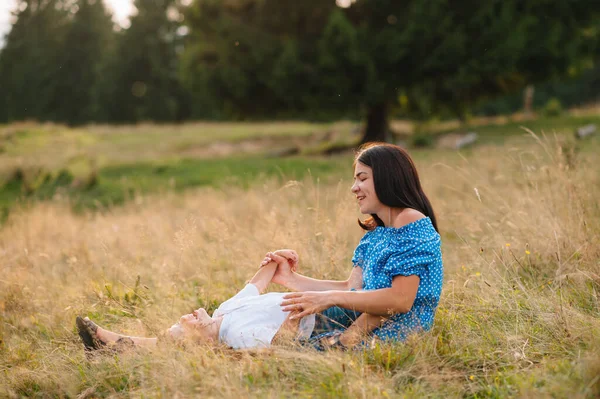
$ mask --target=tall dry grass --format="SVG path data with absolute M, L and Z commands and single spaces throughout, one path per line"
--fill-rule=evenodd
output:
M 232 187 L 222 191 L 202 189 L 184 195 L 137 199 L 128 205 L 101 214 L 73 215 L 66 204 L 43 203 L 13 215 L 0 232 L 0 355 L 0 396 L 111 397 L 293 397 L 297 396 L 388 397 L 597 397 L 600 393 L 600 309 L 598 293 L 600 286 L 600 174 L 594 151 L 578 152 L 574 143 L 561 138 L 532 138 L 529 147 L 481 147 L 464 157 L 438 152 L 419 164 L 420 174 L 436 210 L 442 234 L 445 271 L 444 289 L 433 330 L 404 343 L 349 353 L 320 353 L 283 347 L 261 352 L 236 352 L 223 348 L 162 346 L 151 352 L 141 351 L 87 361 L 75 332 L 74 316 L 85 313 L 111 329 L 130 334 L 149 336 L 157 334 L 184 313 L 201 305 L 213 309 L 243 286 L 266 251 L 289 246 L 300 252 L 302 272 L 318 278 L 343 278 L 349 273 L 352 250 L 362 235 L 355 221 L 359 215 L 349 190 L 350 180 L 323 183 L 314 178 L 279 186 L 269 180 L 246 191 Z

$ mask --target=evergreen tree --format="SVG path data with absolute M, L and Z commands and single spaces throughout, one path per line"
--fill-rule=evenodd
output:
M 593 47 L 586 47 L 596 42 L 588 33 L 600 8 L 580 1 L 569 1 L 558 4 L 545 0 L 533 0 L 526 2 L 518 0 L 492 0 L 484 2 L 461 1 L 450 4 L 444 0 L 431 0 L 426 3 L 414 1 L 406 11 L 404 23 L 405 42 L 413 63 L 419 66 L 410 75 L 413 83 L 405 86 L 413 103 L 426 103 L 425 109 L 420 109 L 421 114 L 448 110 L 463 120 L 471 106 L 485 99 L 507 93 L 520 91 L 526 84 L 544 82 L 557 77 L 565 77 L 569 69 L 593 54 Z
M 270 0 L 201 0 L 192 4 L 186 12 L 186 24 L 190 29 L 182 60 L 182 77 L 184 85 L 191 90 L 193 101 L 193 115 L 197 117 L 252 118 L 271 118 L 279 116 L 306 114 L 310 115 L 319 109 L 320 97 L 315 91 L 321 90 L 318 71 L 313 62 L 316 58 L 318 41 L 331 11 L 335 9 L 335 3 L 318 0 L 305 0 L 301 2 Z
M 333 117 L 362 111 L 367 121 L 363 141 L 386 140 L 388 128 L 388 115 L 398 104 L 399 94 L 406 93 L 412 110 L 424 115 L 448 110 L 464 119 L 468 108 L 482 99 L 520 88 L 529 83 L 565 74 L 569 67 L 586 56 L 590 33 L 600 6 L 577 1 L 566 1 L 555 7 L 550 0 L 492 0 L 488 1 L 460 0 L 452 2 L 445 0 L 359 0 L 346 9 L 338 9 L 333 1 L 257 0 L 197 0 L 190 9 L 188 21 L 191 32 L 184 59 L 183 72 L 185 84 L 193 88 L 194 96 L 206 104 L 215 99 L 217 109 L 237 117 L 262 117 L 286 112 L 311 113 L 316 109 Z
M 131 26 L 119 35 L 116 53 L 112 66 L 111 74 L 114 81 L 114 90 L 111 94 L 112 104 L 110 111 L 112 121 L 133 122 L 147 120 L 166 121 L 179 120 L 185 117 L 184 93 L 178 81 L 177 32 L 178 22 L 170 20 L 166 13 L 175 11 L 175 0 L 135 0 L 134 4 L 137 9 L 137 14 L 131 17 Z
M 27 119 L 52 120 L 56 117 L 54 102 L 57 93 L 61 65 L 59 61 L 60 50 L 68 20 L 68 14 L 64 7 L 65 2 L 57 0 L 19 0 L 17 4 L 16 21 L 6 38 L 6 43 L 0 54 L 0 102 L 4 103 L 0 114 L 0 118 L 7 120 L 22 120 Z
M 59 92 L 55 100 L 57 120 L 75 124 L 80 124 L 92 121 L 106 120 L 104 109 L 105 105 L 101 103 L 101 92 L 114 83 L 107 78 L 107 62 L 113 54 L 112 49 L 114 42 L 113 23 L 102 1 L 98 0 L 77 0 L 71 8 L 75 13 L 69 25 L 60 55 Z
M 342 11 L 335 8 L 329 17 L 322 34 L 317 43 L 317 69 L 320 76 L 326 78 L 319 80 L 319 108 L 325 111 L 330 115 L 335 115 L 342 110 L 342 116 L 352 116 L 343 114 L 349 111 L 355 115 L 360 112 L 359 106 L 365 99 L 366 83 L 365 78 L 368 73 L 365 54 L 361 47 L 359 32 Z M 349 103 L 355 106 L 348 107 Z
M 101 0 L 18 0 L 15 23 L 0 54 L 0 120 L 36 119 L 84 123 L 90 121 L 134 122 L 144 120 L 169 121 L 190 117 L 231 119 L 292 117 L 331 118 L 362 116 L 367 120 L 363 141 L 386 140 L 389 114 L 398 108 L 398 97 L 405 99 L 402 110 L 421 117 L 450 112 L 464 119 L 472 106 L 484 99 L 564 76 L 593 62 L 599 34 L 596 24 L 600 3 L 571 0 L 558 3 L 550 0 L 491 0 L 483 2 L 472 0 L 358 0 L 346 9 L 337 7 L 334 0 L 196 0 L 185 11 L 185 24 L 190 32 L 185 38 L 177 33 L 182 24 L 175 11 L 182 0 L 134 0 L 138 13 L 131 18 L 131 28 L 115 33 Z

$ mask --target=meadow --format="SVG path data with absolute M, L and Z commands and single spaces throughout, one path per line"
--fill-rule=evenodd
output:
M 529 133 L 514 124 L 491 126 L 479 145 L 461 152 L 438 149 L 412 150 L 424 185 L 438 216 L 442 239 L 445 271 L 443 292 L 433 329 L 402 344 L 381 345 L 369 350 L 321 353 L 288 345 L 263 351 L 238 352 L 222 347 L 163 345 L 152 351 L 135 351 L 87 360 L 74 325 L 75 315 L 87 315 L 108 328 L 132 335 L 154 336 L 172 324 L 180 315 L 202 306 L 212 310 L 239 290 L 256 269 L 266 251 L 286 247 L 299 251 L 301 272 L 317 278 L 345 278 L 350 272 L 353 249 L 363 234 L 356 222 L 360 215 L 351 193 L 352 153 L 344 153 L 329 157 L 301 155 L 283 158 L 265 156 L 265 151 L 225 158 L 183 157 L 188 145 L 160 146 L 174 141 L 155 132 L 135 144 L 114 144 L 115 137 L 127 142 L 141 132 L 126 133 L 65 131 L 53 136 L 36 127 L 4 127 L 5 143 L 2 167 L 7 177 L 5 203 L 11 205 L 0 228 L 0 397 L 341 397 L 594 398 L 600 396 L 600 166 L 596 155 L 600 148 L 598 136 L 582 142 L 572 138 L 572 123 L 555 120 L 565 131 L 536 122 Z M 68 184 L 54 186 L 49 195 L 16 200 L 16 194 L 48 184 L 48 179 L 29 172 L 42 169 L 50 172 L 53 183 L 62 169 L 72 174 Z M 298 140 L 334 129 L 330 126 L 307 126 L 290 132 L 287 139 Z M 78 173 L 77 156 L 93 154 L 97 165 Z M 83 188 L 73 183 L 79 174 L 98 181 Z M 104 194 L 119 191 L 118 198 L 96 203 Z M 14 178 L 15 164 L 24 172 L 19 181 Z M 352 124 L 342 124 L 336 129 L 350 133 Z M 61 147 L 52 140 L 67 136 Z

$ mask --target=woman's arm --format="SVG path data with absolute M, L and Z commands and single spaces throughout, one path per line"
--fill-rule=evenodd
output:
M 337 290 L 362 289 L 362 269 L 358 267 L 354 267 L 348 279 L 344 281 L 315 279 L 296 273 L 296 268 L 298 261 L 298 255 L 294 250 L 286 249 L 270 252 L 288 259 L 289 263 L 283 263 L 279 265 L 271 281 L 294 291 L 322 291 Z M 268 253 L 260 265 L 264 266 L 271 261 Z
M 419 285 L 420 279 L 417 275 L 410 276 L 397 276 L 392 279 L 392 287 L 375 290 L 350 292 L 338 291 L 332 293 L 332 300 L 336 306 L 361 312 L 386 317 L 399 313 L 406 313 L 410 311 L 414 302 Z
M 289 289 L 296 291 L 325 291 L 338 290 L 343 291 L 353 289 L 362 289 L 362 269 L 354 266 L 348 279 L 343 281 L 314 279 L 294 272 L 291 272 L 281 280 L 277 282 Z
M 346 291 L 304 292 L 292 293 L 285 296 L 282 305 L 284 311 L 294 311 L 299 312 L 292 317 L 297 318 L 303 317 L 309 314 L 317 313 L 332 306 L 336 306 L 373 315 L 388 317 L 398 313 L 407 313 L 412 308 L 419 285 L 420 279 L 417 275 L 405 276 L 399 276 L 393 278 L 391 288 L 363 291 Z

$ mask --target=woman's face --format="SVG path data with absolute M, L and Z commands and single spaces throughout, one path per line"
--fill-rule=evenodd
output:
M 377 214 L 382 209 L 383 205 L 379 200 L 375 192 L 374 181 L 373 179 L 372 168 L 357 161 L 356 163 L 354 174 L 354 183 L 351 189 L 352 193 L 355 195 L 359 205 L 360 211 L 363 214 Z

